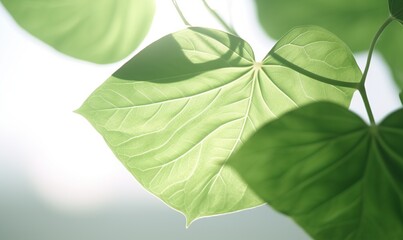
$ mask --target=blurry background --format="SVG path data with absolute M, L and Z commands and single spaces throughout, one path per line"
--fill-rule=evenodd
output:
M 141 187 L 113 155 L 101 137 L 85 119 L 73 112 L 89 95 L 96 88 L 127 60 L 108 65 L 97 65 L 70 58 L 57 52 L 45 44 L 34 38 L 17 25 L 0 4 L 0 240 L 30 239 L 53 240 L 152 239 L 184 240 L 209 239 L 251 239 L 300 240 L 309 239 L 305 233 L 289 219 L 265 206 L 233 214 L 198 220 L 186 230 L 184 217 L 164 204 Z M 232 20 L 237 31 L 254 49 L 258 60 L 263 58 L 274 44 L 260 29 L 255 12 L 255 7 L 252 0 L 218 1 L 213 7 Z M 375 54 L 368 81 L 368 93 L 377 119 L 398 108 L 400 103 L 389 73 L 381 58 Z M 166 0 L 157 0 L 157 11 L 150 33 L 137 51 L 166 34 L 185 28 L 171 2 Z M 209 15 L 199 0 L 178 1 L 190 23 L 196 26 L 220 28 L 219 24 Z M 365 109 L 357 94 L 352 102 L 352 109 L 366 118 Z M 362 69 L 365 64 L 366 54 L 357 55 L 357 60 Z

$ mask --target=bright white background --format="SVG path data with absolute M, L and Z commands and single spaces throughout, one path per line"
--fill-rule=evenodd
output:
M 125 60 L 115 64 L 96 65 L 67 57 L 21 30 L 0 4 L 0 239 L 46 239 L 109 239 L 106 231 L 119 239 L 157 239 L 161 237 L 169 239 L 245 239 L 245 235 L 250 239 L 308 239 L 304 233 L 289 219 L 275 213 L 266 206 L 240 213 L 200 220 L 186 230 L 184 217 L 172 210 L 142 188 L 113 155 L 101 137 L 85 119 L 74 113 L 90 93 L 112 74 Z M 230 14 L 239 35 L 251 44 L 258 59 L 262 59 L 274 44 L 259 27 L 252 0 L 218 1 L 216 8 L 229 19 Z M 375 54 L 368 81 L 369 95 L 377 120 L 381 119 L 389 112 L 398 108 L 400 103 L 388 70 L 379 56 Z M 169 0 L 157 0 L 157 12 L 149 35 L 138 50 L 164 35 L 185 28 Z M 178 1 L 191 25 L 220 28 L 219 24 L 207 13 L 199 0 Z M 352 109 L 366 117 L 364 108 L 357 94 L 354 99 Z M 358 55 L 359 66 L 364 66 L 366 55 Z

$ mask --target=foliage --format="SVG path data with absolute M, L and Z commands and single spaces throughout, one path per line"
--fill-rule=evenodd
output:
M 290 216 L 316 239 L 369 239 L 401 239 L 403 235 L 401 209 L 403 198 L 403 151 L 401 147 L 403 140 L 403 110 L 398 111 L 389 116 L 378 126 L 369 126 L 360 118 L 343 107 L 331 103 L 319 102 L 292 111 L 262 127 L 229 161 L 231 166 L 239 171 L 250 187 L 274 208 Z
M 332 34 L 318 27 L 301 27 L 293 30 L 281 39 L 261 63 L 255 62 L 251 47 L 240 38 L 220 31 L 201 28 L 189 28 L 167 36 L 152 44 L 135 56 L 94 92 L 78 111 L 87 118 L 102 135 L 116 155 L 139 181 L 148 189 L 168 204 L 185 214 L 189 223 L 199 217 L 213 215 L 253 207 L 262 203 L 226 164 L 229 157 L 251 134 L 264 123 L 295 107 L 317 100 L 330 100 L 348 106 L 354 90 L 346 87 L 356 87 L 361 77 L 361 73 L 351 53 L 345 44 Z M 322 82 L 330 82 L 344 87 L 337 87 Z
M 393 16 L 397 19 L 402 23 L 403 23 L 403 1 L 401 0 L 389 0 L 389 10 L 392 15 Z
M 375 0 L 328 0 L 324 1 L 312 0 L 304 0 L 302 4 L 300 0 L 255 0 L 257 6 L 260 22 L 268 34 L 272 37 L 278 39 L 292 27 L 303 24 L 311 24 L 323 27 L 333 32 L 349 45 L 352 50 L 356 52 L 366 50 L 370 47 L 370 40 L 369 36 L 373 36 L 378 29 L 389 15 L 388 6 L 387 1 Z M 403 56 L 403 45 L 400 43 L 403 38 L 403 28 L 397 22 L 392 24 L 387 31 L 385 31 L 379 43 L 378 49 L 390 67 L 397 85 L 403 90 L 403 59 L 399 56 Z M 390 0 L 390 9 L 394 12 L 396 18 L 402 18 L 401 5 L 402 7 L 402 0 Z
M 73 57 L 97 63 L 111 63 L 122 59 L 130 54 L 140 43 L 146 35 L 151 24 L 154 12 L 154 0 L 104 0 L 100 1 L 92 0 L 91 1 L 51 0 L 44 1 L 40 0 L 0 0 L 16 21 L 21 26 L 33 35 L 61 52 Z
M 379 124 L 375 122 L 365 89 L 365 82 L 373 53 L 379 38 L 379 50 L 392 69 L 396 82 L 403 87 L 403 44 L 403 0 L 389 0 L 389 8 L 384 0 L 334 0 L 328 1 L 306 0 L 256 0 L 262 24 L 271 36 L 280 39 L 262 62 L 256 62 L 252 49 L 208 4 L 206 0 L 202 0 L 213 16 L 217 18 L 229 33 L 206 28 L 190 27 L 164 37 L 144 49 L 119 69 L 87 99 L 77 112 L 86 117 L 106 141 L 115 154 L 144 187 L 168 204 L 186 215 L 188 225 L 197 218 L 236 211 L 256 206 L 265 202 L 291 217 L 315 239 L 403 239 L 403 152 L 400 146 L 403 139 L 403 110 L 396 111 Z M 100 63 L 116 61 L 128 55 L 145 36 L 153 16 L 154 2 L 142 0 L 114 2 L 106 0 L 97 3 L 94 9 L 92 1 L 72 2 L 53 0 L 48 2 L 21 0 L 1 0 L 19 24 L 33 34 L 62 52 L 78 58 Z M 347 109 L 355 89 L 361 94 L 368 116 L 370 125 Z M 369 50 L 367 64 L 362 74 L 349 48 L 355 51 Z M 173 1 L 184 24 L 189 25 L 175 0 Z M 320 27 L 312 26 L 295 27 L 302 24 L 319 25 L 335 32 L 337 36 Z M 372 40 L 365 37 L 375 35 Z M 403 104 L 403 92 L 400 96 Z

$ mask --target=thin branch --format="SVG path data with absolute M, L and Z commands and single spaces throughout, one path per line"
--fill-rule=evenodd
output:
M 176 1 L 177 0 L 172 0 L 173 3 L 179 15 L 183 22 L 186 26 L 191 26 L 191 25 L 187 20 L 181 10 L 179 6 Z
M 371 125 L 376 125 L 375 121 L 369 101 L 367 95 L 365 87 L 361 87 L 359 90 L 360 94 L 362 98 L 368 115 Z
M 365 84 L 366 79 L 369 69 L 370 66 L 373 53 L 374 50 L 377 42 L 382 33 L 389 24 L 395 20 L 396 19 L 392 16 L 391 16 L 384 22 L 375 35 L 372 41 L 369 51 L 365 68 L 360 82 L 362 86 Z
M 207 2 L 207 0 L 203 0 L 203 2 L 208 11 L 214 16 L 227 31 L 232 34 L 238 36 L 238 35 L 234 28 L 227 24 L 222 18 L 215 10 L 211 8 Z

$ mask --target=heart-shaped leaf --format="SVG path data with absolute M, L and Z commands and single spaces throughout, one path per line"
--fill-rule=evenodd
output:
M 233 166 L 247 183 L 259 196 L 276 209 L 290 216 L 308 232 L 314 239 L 333 240 L 349 239 L 354 240 L 403 239 L 403 147 L 403 110 L 397 111 L 382 122 L 379 126 L 367 126 L 365 122 L 356 115 L 345 108 L 332 103 L 321 102 L 311 104 L 288 113 L 264 126 L 244 144 L 241 148 L 229 161 L 229 165 Z
M 189 223 L 200 217 L 230 212 L 252 207 L 262 204 L 262 200 L 255 196 L 226 163 L 230 155 L 258 128 L 267 121 L 289 110 L 310 102 L 325 99 L 348 106 L 354 89 L 345 87 L 355 87 L 360 80 L 361 73 L 351 53 L 343 42 L 325 30 L 315 27 L 295 28 L 277 44 L 262 62 L 255 62 L 252 48 L 242 39 L 220 31 L 201 28 L 191 28 L 168 35 L 147 47 L 122 67 L 90 96 L 79 110 L 103 136 L 115 154 L 142 185 L 169 205 L 185 214 Z M 330 82 L 344 87 L 337 87 L 322 82 Z
M 331 31 L 341 38 L 355 52 L 368 50 L 373 36 L 389 16 L 388 4 L 386 0 L 327 0 L 323 1 L 315 0 L 255 0 L 260 22 L 263 27 L 270 37 L 278 39 L 295 26 L 310 24 L 320 26 Z M 386 33 L 381 37 L 379 44 L 379 50 L 391 68 L 395 82 L 403 89 L 403 79 L 402 60 L 399 53 L 403 53 L 402 34 L 401 24 L 399 28 L 389 26 Z
M 33 35 L 63 53 L 81 59 L 98 63 L 111 63 L 122 59 L 130 54 L 140 43 L 148 32 L 154 13 L 154 0 L 104 0 L 100 1 L 92 0 L 75 1 L 69 0 L 0 0 L 16 21 L 21 26 Z
M 403 0 L 389 0 L 389 10 L 392 15 L 393 16 L 397 19 L 402 23 L 403 23 Z

